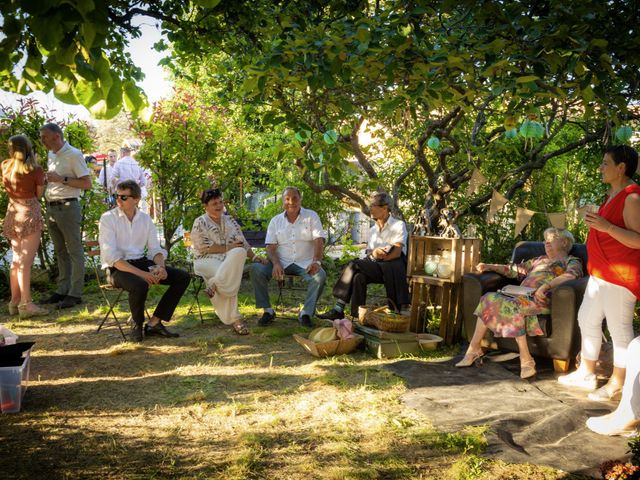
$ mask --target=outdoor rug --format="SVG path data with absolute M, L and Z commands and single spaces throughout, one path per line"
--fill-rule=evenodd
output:
M 434 362 L 411 360 L 400 360 L 384 367 L 405 379 L 410 390 L 402 397 L 405 404 L 419 411 L 432 421 L 434 427 L 441 431 L 454 432 L 468 425 L 488 425 L 490 429 L 485 456 L 513 463 L 528 463 L 548 466 L 568 472 L 600 477 L 598 467 L 606 460 L 628 458 L 627 438 L 599 436 L 586 428 L 585 421 L 589 416 L 606 414 L 615 408 L 615 404 L 588 401 L 586 392 L 564 387 L 557 383 L 551 364 L 538 364 L 539 375 L 531 382 L 520 380 L 519 375 L 519 363 L 517 359 L 502 363 L 484 361 L 482 365 L 463 368 L 453 367 L 459 357 L 453 360 Z

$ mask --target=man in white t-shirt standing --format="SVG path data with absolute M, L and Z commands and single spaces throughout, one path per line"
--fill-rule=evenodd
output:
M 81 235 L 81 225 L 82 213 L 80 203 L 80 197 L 83 190 L 89 190 L 92 186 L 90 173 L 81 151 L 66 142 L 61 128 L 57 124 L 47 123 L 39 130 L 42 143 L 49 152 L 48 158 L 47 186 L 45 194 L 48 230 L 53 244 L 58 267 L 57 290 L 41 303 L 57 304 L 59 308 L 68 308 L 80 303 L 84 285 L 84 253 Z
M 282 195 L 284 212 L 272 218 L 268 227 L 265 242 L 267 255 L 270 261 L 267 265 L 255 263 L 251 267 L 251 279 L 254 287 L 257 307 L 264 309 L 264 314 L 258 321 L 258 326 L 267 326 L 275 320 L 275 313 L 270 303 L 268 292 L 268 279 L 283 280 L 285 274 L 300 275 L 307 284 L 307 292 L 303 308 L 299 316 L 299 323 L 305 327 L 312 327 L 312 318 L 315 313 L 316 305 L 324 287 L 327 273 L 322 269 L 321 263 L 326 235 L 319 217 L 316 212 L 301 207 L 301 193 L 296 187 L 286 187 Z
M 146 186 L 146 178 L 143 170 L 135 159 L 131 155 L 131 149 L 126 146 L 120 149 L 121 158 L 117 161 L 112 170 L 111 186 L 114 190 L 119 183 L 129 180 L 135 181 L 141 188 Z

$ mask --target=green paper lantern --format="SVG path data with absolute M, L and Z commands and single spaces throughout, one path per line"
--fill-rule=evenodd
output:
M 427 143 L 428 147 L 435 151 L 438 150 L 438 149 L 440 145 L 440 141 L 438 137 L 434 136 L 433 136 L 431 137 L 430 137 Z
M 633 131 L 630 126 L 620 126 L 616 131 L 615 136 L 618 141 L 622 143 L 627 143 L 630 139 L 633 133 Z
M 508 139 L 513 139 L 517 137 L 518 133 L 518 129 L 517 128 L 513 128 L 508 130 L 505 132 L 505 137 Z
M 529 120 L 525 120 L 520 127 L 519 134 L 526 139 L 533 138 L 542 138 L 544 135 L 544 127 L 538 122 Z

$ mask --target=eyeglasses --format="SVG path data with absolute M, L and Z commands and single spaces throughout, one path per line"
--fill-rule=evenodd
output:
M 128 194 L 123 195 L 117 194 L 116 197 L 122 201 L 126 201 L 130 198 L 136 198 L 131 195 L 126 195 Z

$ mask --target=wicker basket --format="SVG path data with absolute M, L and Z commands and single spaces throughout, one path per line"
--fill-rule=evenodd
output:
M 399 333 L 403 333 L 408 330 L 410 323 L 410 315 L 404 315 L 390 311 L 389 307 L 384 306 L 369 310 L 365 317 L 364 325 L 370 325 L 375 327 L 380 330 L 390 332 Z
M 360 324 L 366 325 L 366 317 L 368 313 L 378 307 L 375 305 L 362 305 L 358 307 L 358 320 Z
M 305 337 L 295 334 L 292 336 L 304 349 L 312 355 L 319 358 L 350 353 L 361 343 L 364 337 L 355 333 L 353 337 L 346 339 L 338 339 L 330 342 L 316 343 Z

